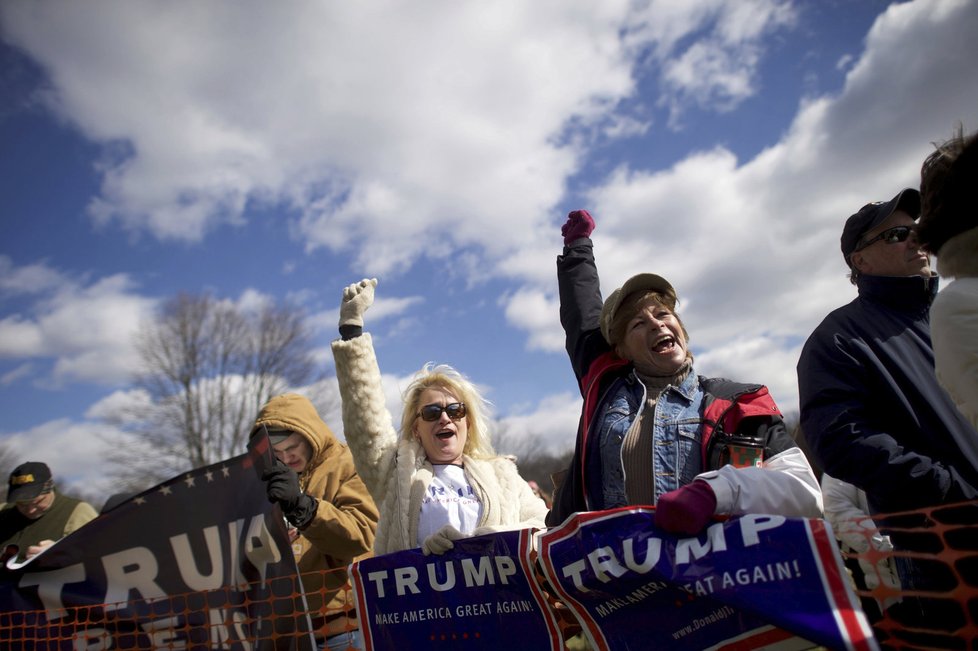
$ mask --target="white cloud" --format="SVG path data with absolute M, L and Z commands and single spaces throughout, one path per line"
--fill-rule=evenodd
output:
M 285 11 L 266 3 L 170 3 L 162 5 L 57 2 L 3 4 L 6 37 L 40 61 L 53 78 L 47 102 L 87 137 L 107 146 L 101 163 L 102 187 L 89 210 L 99 224 L 114 223 L 164 239 L 198 241 L 222 222 L 241 223 L 248 202 L 289 207 L 307 250 L 354 251 L 356 266 L 373 275 L 404 270 L 422 255 L 437 258 L 473 245 L 493 258 L 522 248 L 528 230 L 550 223 L 549 210 L 561 199 L 566 178 L 579 169 L 585 149 L 574 131 L 599 126 L 607 138 L 647 132 L 649 118 L 616 113 L 619 103 L 635 93 L 634 64 L 647 51 L 666 64 L 666 92 L 677 115 L 689 101 L 727 108 L 752 92 L 762 37 L 793 24 L 791 5 L 779 0 L 632 4 L 624 0 L 520 2 L 482 4 L 428 2 L 346 4 L 302 2 Z M 422 234 L 437 231 L 450 246 L 433 251 Z
M 559 351 L 564 345 L 556 315 L 554 258 L 559 251 L 559 220 L 552 208 L 567 198 L 569 176 L 581 170 L 594 134 L 650 133 L 651 118 L 624 112 L 640 78 L 658 79 L 674 120 L 690 107 L 725 111 L 758 90 L 757 66 L 798 18 L 788 2 L 532 2 L 484 4 L 299 3 L 286 13 L 266 3 L 0 3 L 4 39 L 31 53 L 50 75 L 49 105 L 90 140 L 105 145 L 100 194 L 90 208 L 97 221 L 166 239 L 196 241 L 224 222 L 241 222 L 246 204 L 272 206 L 295 219 L 293 233 L 311 249 L 351 252 L 365 275 L 403 269 L 421 258 L 446 261 L 470 286 L 505 278 L 501 301 L 510 324 L 527 333 L 527 348 Z M 948 136 L 957 120 L 978 127 L 977 4 L 964 0 L 896 3 L 883 12 L 852 61 L 841 93 L 804 99 L 782 139 L 747 161 L 722 146 L 691 153 L 667 168 L 618 167 L 589 192 L 587 202 L 599 221 L 595 241 L 605 292 L 638 271 L 659 271 L 678 287 L 700 371 L 767 383 L 786 412 L 796 401 L 793 376 L 798 347 L 820 318 L 853 295 L 837 245 L 843 219 L 866 201 L 888 197 L 913 184 L 931 141 Z M 31 309 L 0 319 L 0 356 L 18 363 L 3 379 L 22 382 L 38 360 L 55 360 L 55 379 L 123 380 L 134 360 L 129 341 L 135 324 L 154 307 L 125 275 L 79 280 L 42 262 L 20 267 L 0 255 L 0 297 L 35 298 Z M 576 428 L 576 396 L 557 396 L 525 416 L 509 415 L 513 427 L 552 429 L 555 440 Z M 398 318 L 398 329 L 418 326 L 411 312 L 421 298 L 378 299 L 367 319 Z M 401 378 L 385 376 L 389 405 L 399 414 Z M 325 331 L 336 332 L 337 308 L 316 316 Z M 258 292 L 243 294 L 240 301 L 260 300 Z
M 168 5 L 93 3 L 82 8 L 71 2 L 3 6 L 8 38 L 30 52 L 50 71 L 54 83 L 48 102 L 90 139 L 115 146 L 104 158 L 102 191 L 90 208 L 98 223 L 116 222 L 135 231 L 148 230 L 161 239 L 199 240 L 220 222 L 240 220 L 247 201 L 284 202 L 300 217 L 299 233 L 308 247 L 341 250 L 370 239 L 357 264 L 372 274 L 404 267 L 428 250 L 421 233 L 435 228 L 460 247 L 475 243 L 499 251 L 519 243 L 519 225 L 542 218 L 561 194 L 565 176 L 576 169 L 580 151 L 556 140 L 566 121 L 602 119 L 609 105 L 633 91 L 630 64 L 617 33 L 628 17 L 629 3 L 619 0 L 604 3 L 568 2 L 465 4 L 439 2 L 339 4 L 302 2 L 285 11 L 265 3 L 176 3 Z
M 29 314 L 13 315 L 0 320 L 0 358 L 19 360 L 50 359 L 54 361 L 52 376 L 47 382 L 83 381 L 110 384 L 126 380 L 135 367 L 136 356 L 132 343 L 132 337 L 140 323 L 151 315 L 156 301 L 136 294 L 136 287 L 125 274 L 112 275 L 86 285 L 68 279 L 65 274 L 42 265 L 30 265 L 30 274 L 58 280 L 58 284 L 48 283 L 43 287 L 44 292 L 33 305 Z M 13 275 L 21 276 L 21 268 L 9 267 Z
M 128 435 L 103 423 L 89 422 L 74 422 L 67 419 L 59 419 L 43 423 L 24 431 L 4 434 L 4 442 L 18 460 L 42 461 L 50 467 L 57 486 L 70 493 L 73 486 L 84 495 L 102 495 L 107 496 L 115 491 L 112 481 L 108 477 L 107 459 L 113 446 L 125 444 Z M 97 509 L 101 504 L 93 504 Z
M 630 116 L 624 115 L 611 116 L 608 125 L 604 127 L 603 134 L 610 139 L 623 139 L 637 136 L 641 136 L 647 133 L 651 127 L 651 122 L 644 120 L 640 120 Z
M 553 351 L 562 350 L 564 346 L 564 334 L 559 325 L 559 308 L 556 302 L 542 291 L 530 290 L 522 290 L 502 299 L 506 318 L 509 323 L 530 333 L 527 347 L 531 350 L 535 349 Z
M 15 357 L 36 355 L 41 353 L 43 344 L 43 337 L 36 323 L 29 322 L 17 314 L 0 320 L 0 357 Z
M 147 391 L 140 389 L 132 389 L 130 390 L 117 390 L 99 400 L 88 408 L 85 413 L 85 418 L 94 421 L 101 421 L 110 420 L 116 417 L 121 413 L 132 414 L 146 413 L 153 408 L 153 400 Z
M 23 378 L 30 377 L 34 371 L 34 366 L 30 363 L 25 363 L 20 365 L 19 365 L 10 371 L 0 376 L 0 386 L 7 386 Z M 0 333 L 0 338 L 2 338 L 2 333 Z
M 756 48 L 744 47 L 735 58 L 723 43 L 700 42 L 693 45 L 680 56 L 665 63 L 663 71 L 663 81 L 678 97 L 681 104 L 683 99 L 705 108 L 713 106 L 722 113 L 731 110 L 741 101 L 755 92 L 753 72 L 759 59 Z M 672 122 L 677 122 L 674 114 Z
M 531 411 L 509 415 L 501 419 L 501 425 L 505 432 L 505 440 L 514 442 L 518 447 L 525 442 L 539 442 L 543 450 L 557 454 L 573 448 L 582 406 L 581 396 L 569 392 L 544 397 L 539 403 L 533 406 Z
M 423 303 L 425 299 L 420 296 L 414 296 L 390 298 L 377 296 L 374 303 L 364 315 L 365 328 L 369 330 L 373 324 L 404 314 L 412 307 Z M 338 329 L 340 307 L 333 309 L 322 311 L 310 316 L 310 322 L 314 328 L 327 333 L 331 336 L 336 336 Z M 337 304 L 341 300 L 341 296 L 337 296 Z
M 733 109 L 744 100 L 756 93 L 758 68 L 766 47 L 766 39 L 773 34 L 792 29 L 798 21 L 798 14 L 792 3 L 785 0 L 752 0 L 741 2 L 724 2 L 717 0 L 703 0 L 698 2 L 669 3 L 663 2 L 650 3 L 638 9 L 630 37 L 635 46 L 646 40 L 652 44 L 652 61 L 658 64 L 662 92 L 659 103 L 669 108 L 669 126 L 674 129 L 681 128 L 683 113 L 691 106 L 710 111 L 725 112 Z
M 0 295 L 33 294 L 40 293 L 55 287 L 65 282 L 65 278 L 57 271 L 43 262 L 17 267 L 9 256 L 0 255 Z
M 253 288 L 246 288 L 235 302 L 235 307 L 244 314 L 258 314 L 265 308 L 274 303 L 274 297 L 259 291 Z
M 765 384 L 783 413 L 797 413 L 797 376 L 795 366 L 801 348 L 800 344 L 793 346 L 780 339 L 762 335 L 749 338 L 740 338 L 725 343 L 695 357 L 696 371 L 710 377 L 723 377 Z
M 740 161 L 725 148 L 693 153 L 666 170 L 648 171 L 621 166 L 591 191 L 588 206 L 598 222 L 593 238 L 605 294 L 639 271 L 660 272 L 676 286 L 698 362 L 735 379 L 768 383 L 784 412 L 798 409 L 795 365 L 802 342 L 828 312 L 855 297 L 838 245 L 844 219 L 869 200 L 888 199 L 903 187 L 918 185 L 920 163 L 931 150 L 931 142 L 948 137 L 958 120 L 970 131 L 978 126 L 978 40 L 978 4 L 950 0 L 893 5 L 879 17 L 840 94 L 805 100 L 785 137 L 749 161 Z M 525 319 L 519 303 L 506 310 L 511 323 L 526 329 L 532 342 L 554 337 L 550 325 Z M 514 303 L 539 290 L 552 297 L 554 287 L 533 276 L 524 289 L 510 294 Z

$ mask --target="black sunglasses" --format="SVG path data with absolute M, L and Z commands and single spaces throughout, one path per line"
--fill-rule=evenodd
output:
M 857 247 L 854 251 L 859 251 L 880 240 L 884 241 L 888 244 L 892 244 L 906 241 L 910 235 L 916 231 L 915 227 L 909 226 L 898 226 L 886 230 Z
M 443 411 L 448 415 L 451 420 L 456 421 L 465 417 L 467 412 L 464 403 L 456 402 L 444 406 L 437 404 L 429 404 L 422 407 L 418 414 L 424 421 L 431 422 L 435 421 L 439 419 Z

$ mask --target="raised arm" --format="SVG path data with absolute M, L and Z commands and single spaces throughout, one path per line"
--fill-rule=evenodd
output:
M 601 296 L 598 274 L 594 258 L 592 242 L 589 237 L 595 226 L 592 216 L 585 210 L 571 211 L 561 231 L 564 238 L 563 254 L 557 257 L 557 270 L 560 304 L 560 319 L 566 335 L 565 345 L 576 376 L 580 380 L 588 371 L 589 366 L 596 358 L 610 349 L 600 331 L 600 316 L 603 303 Z
M 342 404 L 342 416 L 345 436 L 359 473 L 371 494 L 378 503 L 383 499 L 382 493 L 392 472 L 397 446 L 397 433 L 387 406 L 380 373 L 370 334 L 363 332 L 363 315 L 373 302 L 376 279 L 364 280 L 345 287 L 341 303 L 339 327 L 342 338 L 333 342 L 332 347 Z

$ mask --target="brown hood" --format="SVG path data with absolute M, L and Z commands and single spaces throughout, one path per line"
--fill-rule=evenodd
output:
M 312 403 L 304 396 L 297 394 L 284 394 L 271 398 L 261 409 L 251 432 L 252 437 L 264 425 L 271 429 L 286 429 L 300 433 L 312 446 L 312 460 L 303 472 L 304 477 L 308 475 L 323 462 L 331 448 L 337 443 L 336 437 L 319 415 Z

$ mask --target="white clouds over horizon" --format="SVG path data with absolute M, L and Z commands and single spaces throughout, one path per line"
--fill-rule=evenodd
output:
M 139 295 L 136 286 L 126 274 L 116 274 L 92 280 L 75 280 L 44 264 L 34 264 L 19 268 L 7 263 L 7 269 L 12 278 L 44 276 L 46 280 L 34 289 L 35 299 L 30 310 L 0 319 L 0 359 L 53 360 L 53 369 L 45 376 L 25 372 L 17 375 L 21 378 L 32 377 L 41 384 L 59 385 L 65 382 L 91 382 L 109 385 L 127 381 L 136 361 L 136 354 L 132 344 L 132 335 L 140 322 L 149 317 L 157 303 L 155 299 Z
M 739 161 L 724 147 L 692 154 L 667 170 L 647 171 L 621 167 L 590 192 L 598 226 L 593 237 L 606 292 L 640 270 L 662 273 L 677 287 L 693 347 L 705 350 L 697 370 L 767 383 L 784 411 L 797 410 L 797 390 L 794 367 L 800 347 L 782 342 L 803 340 L 829 311 L 855 297 L 838 244 L 844 220 L 866 202 L 892 198 L 902 187 L 918 185 L 920 164 L 932 148 L 931 142 L 948 137 L 959 120 L 969 130 L 978 127 L 978 86 L 974 62 L 978 49 L 971 36 L 978 31 L 978 6 L 958 0 L 896 4 L 881 15 L 868 36 L 865 52 L 848 74 L 844 89 L 836 96 L 805 99 L 785 136 L 751 160 Z M 742 365 L 712 364 L 711 361 L 742 359 Z M 647 223 L 647 236 L 636 235 L 635 225 Z M 647 218 L 649 205 L 662 217 Z M 743 353 L 744 341 L 752 342 L 750 355 Z
M 441 2 L 328 5 L 301 3 L 291 13 L 263 3 L 155 5 L 53 2 L 4 6 L 5 36 L 35 56 L 52 76 L 47 102 L 90 139 L 108 146 L 102 164 L 102 189 L 89 208 L 97 223 L 150 232 L 162 240 L 201 240 L 222 221 L 241 223 L 248 200 L 290 206 L 307 249 L 355 250 L 370 241 L 358 261 L 372 274 L 404 269 L 425 252 L 420 233 L 450 225 L 455 247 L 477 244 L 492 257 L 520 247 L 523 229 L 549 222 L 567 177 L 579 168 L 586 145 L 572 131 L 602 122 L 615 126 L 604 133 L 633 134 L 642 122 L 616 112 L 617 104 L 634 93 L 637 57 L 651 48 L 660 62 L 684 52 L 683 73 L 665 71 L 667 99 L 676 114 L 686 102 L 708 105 L 716 95 L 737 102 L 751 93 L 750 83 L 731 80 L 752 78 L 758 56 L 747 56 L 771 30 L 790 25 L 794 16 L 787 1 L 759 0 L 734 6 L 707 0 L 682 4 L 610 2 L 495 3 L 492 7 Z M 679 41 L 704 29 L 714 52 L 704 61 Z M 663 21 L 673 27 L 666 33 L 655 29 Z
M 795 115 L 746 155 L 732 143 L 740 133 L 666 154 L 663 142 L 679 128 L 698 144 L 695 121 L 747 110 L 751 98 L 766 90 L 763 72 L 778 44 L 798 36 L 815 7 L 785 0 L 666 2 L 508 2 L 478 4 L 427 2 L 297 3 L 288 9 L 262 2 L 160 3 L 0 3 L 0 35 L 39 64 L 47 76 L 41 96 L 57 118 L 100 147 L 97 183 L 86 212 L 100 229 L 120 229 L 167 246 L 214 241 L 223 225 L 243 229 L 262 219 L 286 222 L 297 252 L 281 264 L 291 272 L 300 256 L 349 259 L 357 274 L 381 276 L 385 287 L 428 264 L 447 269 L 469 293 L 447 297 L 452 305 L 494 304 L 528 351 L 563 355 L 553 262 L 560 249 L 561 205 L 584 198 L 598 221 L 594 240 L 605 293 L 639 271 L 662 273 L 678 288 L 699 372 L 767 383 L 784 411 L 796 410 L 795 362 L 801 343 L 822 316 L 854 295 L 837 244 L 844 218 L 863 204 L 918 183 L 919 166 L 934 141 L 949 136 L 956 123 L 978 128 L 978 3 L 961 0 L 919 0 L 888 6 L 853 50 L 825 64 L 845 80 L 830 91 L 790 98 Z M 128 333 L 160 300 L 142 294 L 136 277 L 110 270 L 72 270 L 46 259 L 17 264 L 0 252 L 0 358 L 14 362 L 0 382 L 122 382 L 132 361 Z M 570 444 L 578 400 L 555 387 L 503 421 L 512 431 Z M 380 293 L 369 317 L 392 339 L 433 317 L 439 286 Z M 317 296 L 296 293 L 321 331 L 335 333 L 340 287 Z M 663 149 L 661 159 L 618 156 L 612 150 L 634 141 Z M 233 301 L 258 306 L 267 296 L 244 287 Z M 384 379 L 400 387 L 406 378 L 391 375 Z

